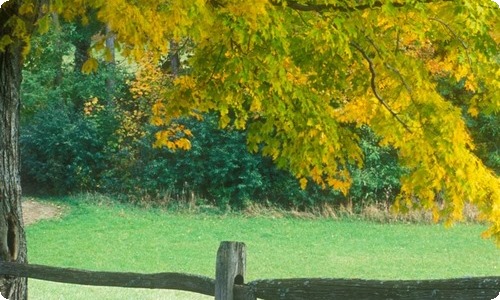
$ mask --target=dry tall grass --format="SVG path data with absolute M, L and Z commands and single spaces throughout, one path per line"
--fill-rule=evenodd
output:
M 423 210 L 413 210 L 407 213 L 395 213 L 387 203 L 383 203 L 367 204 L 360 208 L 356 208 L 350 202 L 340 205 L 334 205 L 326 203 L 305 210 L 291 209 L 288 210 L 277 208 L 271 205 L 267 205 L 251 203 L 244 208 L 243 213 L 248 216 L 267 216 L 273 218 L 279 218 L 290 217 L 303 219 L 326 218 L 336 219 L 351 218 L 355 218 L 367 220 L 375 222 L 386 223 L 400 222 L 429 224 L 434 223 L 432 212 Z M 472 223 L 480 222 L 478 210 L 473 205 L 467 204 L 464 209 L 464 221 Z

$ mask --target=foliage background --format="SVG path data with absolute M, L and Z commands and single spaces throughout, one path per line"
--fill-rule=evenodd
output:
M 407 172 L 398 164 L 398 153 L 391 147 L 379 145 L 380 139 L 366 126 L 357 129 L 364 158 L 364 166 L 348 165 L 353 181 L 347 196 L 331 189 L 324 189 L 310 180 L 304 189 L 292 174 L 275 166 L 271 158 L 263 156 L 260 150 L 253 154 L 247 150 L 246 130 L 237 130 L 235 126 L 220 129 L 221 120 L 218 114 L 211 113 L 196 117 L 177 119 L 176 124 L 190 130 L 190 151 L 154 147 L 156 133 L 160 127 L 151 124 L 151 88 L 142 96 L 141 84 L 154 81 L 155 71 L 150 70 L 149 76 L 139 72 L 134 75 L 135 66 L 122 62 L 112 65 L 102 62 L 98 71 L 84 76 L 75 62 L 81 40 L 92 36 L 74 24 L 63 24 L 47 33 L 33 38 L 37 51 L 31 53 L 24 68 L 21 147 L 23 165 L 22 176 L 24 191 L 33 194 L 72 194 L 84 192 L 97 192 L 114 195 L 126 201 L 140 201 L 152 204 L 188 202 L 195 204 L 208 204 L 224 208 L 241 209 L 253 204 L 306 210 L 326 204 L 334 206 L 350 205 L 356 209 L 374 203 L 390 206 L 399 192 L 401 176 Z M 477 153 L 498 175 L 500 163 L 498 143 L 500 128 L 498 115 L 481 115 L 475 118 L 468 115 L 464 104 L 464 114 L 467 118 L 469 128 L 478 144 Z M 464 82 L 449 78 L 440 78 L 439 92 L 455 104 L 467 103 L 472 96 L 464 88 Z M 114 82 L 113 91 L 109 89 L 109 79 Z M 162 84 L 169 85 L 169 78 Z

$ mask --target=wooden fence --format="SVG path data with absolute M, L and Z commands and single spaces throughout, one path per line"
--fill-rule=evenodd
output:
M 0 262 L 0 274 L 9 276 L 24 277 L 56 282 L 85 285 L 161 289 L 171 289 L 187 291 L 213 296 L 218 300 L 291 299 L 295 300 L 338 299 L 476 299 L 493 299 L 500 294 L 500 276 L 494 277 L 483 277 L 437 280 L 421 280 L 391 281 L 348 279 L 324 279 L 318 278 L 257 280 L 248 283 L 244 283 L 246 266 L 246 248 L 244 243 L 236 242 L 222 242 L 217 253 L 215 280 L 207 277 L 180 273 L 160 273 L 154 274 L 99 272 L 26 264 L 21 264 L 9 262 Z

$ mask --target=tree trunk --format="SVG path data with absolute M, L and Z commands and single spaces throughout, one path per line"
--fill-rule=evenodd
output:
M 89 56 L 88 51 L 91 45 L 91 37 L 86 35 L 82 34 L 83 36 L 78 38 L 74 41 L 73 42 L 74 47 L 75 45 L 74 62 L 74 71 L 78 73 L 79 72 L 81 72 L 83 65 L 89 58 Z
M 116 56 L 115 43 L 116 35 L 112 31 L 108 24 L 105 25 L 106 38 L 105 42 L 109 57 L 107 57 L 107 65 L 108 71 L 107 73 L 106 84 L 108 95 L 108 104 L 111 104 L 115 94 L 115 88 L 116 84 L 115 80 Z
M 52 12 L 51 14 L 53 27 L 54 27 L 57 34 L 58 39 L 54 42 L 57 48 L 62 48 L 62 43 L 63 45 L 62 38 L 63 38 L 59 16 L 60 15 L 56 12 Z M 63 81 L 63 56 L 58 53 L 57 58 L 57 68 L 56 72 L 57 72 L 53 82 L 53 87 L 57 87 L 61 85 Z
M 171 64 L 170 62 L 171 69 L 171 73 L 174 78 L 179 76 L 179 72 L 180 66 L 179 47 L 179 46 L 175 41 L 171 40 L 170 43 L 170 47 L 169 54 L 171 58 Z
M 95 19 L 92 13 L 89 17 L 89 25 L 83 25 L 81 21 L 75 21 L 77 35 L 71 35 L 71 43 L 75 46 L 74 59 L 74 71 L 76 75 L 82 72 L 82 68 L 85 62 L 90 58 L 89 54 L 89 50 L 92 44 L 92 37 L 97 31 L 95 28 Z M 75 111 L 79 111 L 83 110 L 85 101 L 89 99 L 84 99 L 80 92 L 81 86 L 78 84 L 73 86 L 73 88 L 71 91 L 72 98 L 71 100 L 74 107 Z
M 21 52 L 22 46 L 20 42 L 15 42 L 7 47 L 4 52 L 0 52 L 0 260 L 27 263 L 27 251 L 21 205 L 20 159 L 19 150 L 19 119 L 21 75 L 22 57 Z M 0 278 L 0 291 L 3 296 L 9 299 L 27 299 L 27 279 L 4 276 Z M 0 11 L 0 37 L 9 33 L 4 25 L 9 18 L 18 11 L 19 1 L 8 1 Z

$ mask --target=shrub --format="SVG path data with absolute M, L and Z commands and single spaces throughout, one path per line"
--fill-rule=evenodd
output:
M 104 154 L 105 139 L 97 123 L 92 120 L 84 118 L 80 115 L 73 113 L 71 109 L 59 103 L 54 102 L 46 108 L 36 113 L 28 124 L 22 126 L 20 139 L 22 163 L 22 176 L 23 186 L 27 191 L 47 193 L 65 193 L 94 190 L 98 183 L 101 172 L 107 167 L 106 158 Z
M 392 204 L 400 189 L 400 178 L 405 172 L 404 168 L 399 165 L 396 150 L 390 147 L 382 147 L 378 145 L 379 140 L 369 128 L 365 127 L 360 129 L 361 143 L 360 141 L 364 156 L 364 164 L 362 168 L 351 166 L 350 170 L 353 178 L 353 183 L 349 192 L 349 196 L 358 207 L 364 206 L 366 204 L 370 204 L 382 202 L 387 205 Z

